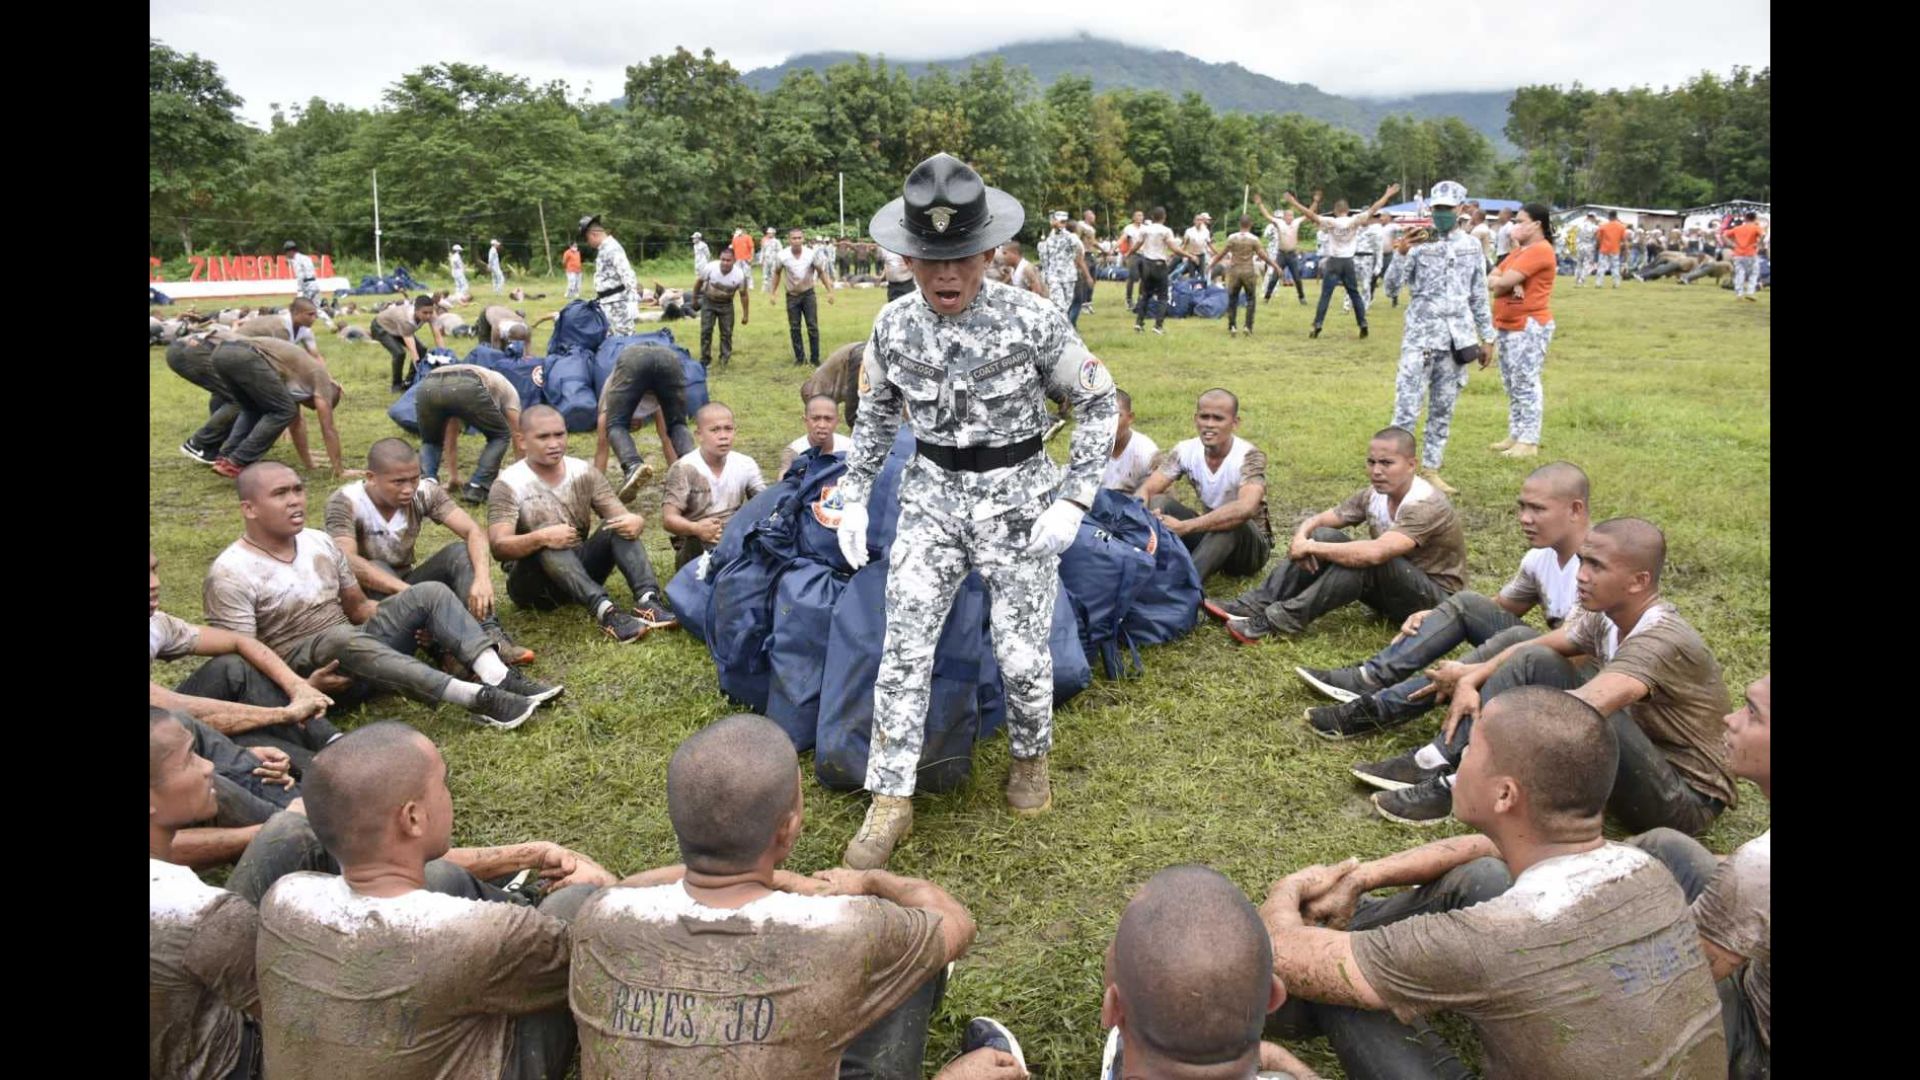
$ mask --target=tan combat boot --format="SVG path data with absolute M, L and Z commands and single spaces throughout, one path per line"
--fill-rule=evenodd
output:
M 1437 469 L 1423 468 L 1420 472 L 1420 476 L 1428 481 L 1431 486 L 1443 494 L 1450 496 L 1457 494 L 1458 490 L 1443 479 Z
M 885 867 L 897 843 L 910 833 L 913 816 L 911 798 L 875 794 L 861 829 L 846 847 L 843 860 L 847 867 L 859 870 L 879 869 Z
M 1047 754 L 1042 754 L 1030 759 L 1012 758 L 1006 792 L 1008 805 L 1017 816 L 1038 816 L 1051 808 L 1052 797 L 1047 765 Z
M 1489 445 L 1489 450 L 1497 452 L 1502 452 L 1507 450 L 1514 446 L 1516 441 L 1510 436 L 1500 441 Z
M 1539 448 L 1537 444 L 1518 442 L 1501 455 L 1505 457 L 1512 458 L 1525 458 L 1537 456 L 1539 452 Z

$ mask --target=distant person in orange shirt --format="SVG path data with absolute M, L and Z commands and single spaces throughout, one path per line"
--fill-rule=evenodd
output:
M 1611 271 L 1615 289 L 1620 287 L 1623 243 L 1627 229 L 1618 219 L 1618 211 L 1609 211 L 1607 221 L 1597 229 L 1598 273 L 1596 287 L 1604 281 Z
M 1757 303 L 1759 261 L 1758 250 L 1764 231 L 1757 221 L 1757 213 L 1749 210 L 1742 223 L 1721 233 L 1732 247 L 1733 279 L 1736 297 Z
M 747 288 L 751 289 L 752 283 L 753 257 L 755 253 L 754 241 L 747 233 L 745 229 L 736 227 L 730 242 L 736 264 L 743 268 L 747 279 Z
M 563 266 L 566 274 L 567 286 L 564 298 L 570 299 L 577 298 L 580 293 L 582 270 L 582 257 L 577 245 L 571 242 L 563 253 Z
M 1541 374 L 1555 326 L 1548 304 L 1557 272 L 1549 210 L 1544 204 L 1525 204 L 1511 224 L 1512 249 L 1487 280 L 1493 296 L 1492 314 L 1501 373 L 1510 401 L 1509 437 L 1489 447 L 1508 457 L 1532 457 L 1538 453 L 1544 406 Z

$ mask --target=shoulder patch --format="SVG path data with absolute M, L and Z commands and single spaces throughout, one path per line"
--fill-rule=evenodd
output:
M 1082 361 L 1079 368 L 1078 377 L 1080 384 L 1085 391 L 1098 392 L 1112 388 L 1113 382 L 1110 372 L 1098 358 L 1089 354 Z
M 837 530 L 841 520 L 844 503 L 837 485 L 828 485 L 821 488 L 811 510 L 817 522 L 824 527 L 833 530 Z

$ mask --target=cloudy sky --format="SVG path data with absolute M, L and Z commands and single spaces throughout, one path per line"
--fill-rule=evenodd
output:
M 654 5 L 600 0 L 550 7 L 519 0 L 479 0 L 426 8 L 356 0 L 302 8 L 297 25 L 290 25 L 287 7 L 250 0 L 150 0 L 150 34 L 173 47 L 212 59 L 245 102 L 244 117 L 263 125 L 274 103 L 295 104 L 316 96 L 357 107 L 377 105 L 383 89 L 407 71 L 435 61 L 476 62 L 543 81 L 558 78 L 601 99 L 622 93 L 625 66 L 683 45 L 696 53 L 708 46 L 743 72 L 807 52 L 851 49 L 903 60 L 951 58 L 1006 44 L 1085 32 L 1133 44 L 1178 50 L 1210 62 L 1235 62 L 1262 74 L 1344 95 L 1378 97 L 1438 91 L 1505 89 L 1528 83 L 1580 81 L 1590 87 L 1673 84 L 1701 70 L 1770 63 L 1770 17 L 1768 0 L 1611 0 L 1600 4 L 1384 0 L 1209 2 L 1185 20 L 1165 0 L 1034 3 L 1030 0 L 977 0 L 904 16 L 901 7 L 872 0 Z

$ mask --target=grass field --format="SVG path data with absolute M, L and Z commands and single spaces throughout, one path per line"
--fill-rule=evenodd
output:
M 1091 1077 L 1099 1061 L 1102 957 L 1131 889 L 1167 864 L 1201 860 L 1233 878 L 1258 903 L 1273 878 L 1305 864 L 1387 854 L 1462 828 L 1419 831 L 1380 819 L 1346 769 L 1429 739 L 1431 720 L 1374 740 L 1332 745 L 1311 735 L 1300 716 L 1314 699 L 1291 666 L 1350 663 L 1386 644 L 1392 629 L 1355 608 L 1325 618 L 1300 640 L 1241 649 L 1213 622 L 1182 642 L 1145 651 L 1142 679 L 1097 682 L 1057 715 L 1053 813 L 1027 821 L 1004 811 L 1005 739 L 985 743 L 963 789 L 917 800 L 915 829 L 893 858 L 892 869 L 941 882 L 973 910 L 981 931 L 933 1025 L 929 1074 L 953 1052 L 967 1016 L 998 1015 L 1020 1036 L 1036 1077 Z M 1720 288 L 1629 283 L 1617 292 L 1575 289 L 1562 277 L 1553 302 L 1558 328 L 1546 371 L 1545 460 L 1569 458 L 1592 475 L 1595 519 L 1631 513 L 1663 526 L 1670 542 L 1665 591 L 1714 649 L 1734 693 L 1770 667 L 1770 294 L 1746 304 Z M 568 686 L 557 706 L 511 734 L 477 730 L 459 711 L 386 698 L 337 719 L 404 718 L 441 744 L 452 768 L 457 844 L 549 839 L 586 851 L 619 874 L 679 861 L 663 803 L 664 763 L 679 739 L 728 711 L 703 646 L 686 634 L 655 634 L 634 648 L 611 645 L 578 610 L 541 614 L 512 609 L 497 577 L 507 627 L 539 654 L 533 675 Z M 1194 397 L 1216 383 L 1240 394 L 1244 436 L 1268 452 L 1274 525 L 1279 531 L 1363 486 L 1366 437 L 1389 420 L 1402 313 L 1381 301 L 1365 342 L 1335 304 L 1322 340 L 1307 340 L 1311 314 L 1286 291 L 1260 307 L 1258 337 L 1229 339 L 1222 320 L 1171 320 L 1165 337 L 1133 334 L 1119 283 L 1102 282 L 1080 332 L 1134 399 L 1138 426 L 1165 447 L 1191 434 Z M 204 394 L 169 373 L 157 348 L 150 353 L 150 525 L 168 612 L 197 621 L 204 568 L 241 530 L 233 486 L 174 449 L 204 415 Z M 1505 434 L 1506 402 L 1496 370 L 1475 370 L 1457 409 L 1446 470 L 1468 531 L 1472 588 L 1489 594 L 1506 581 L 1526 548 L 1510 508 L 1528 466 L 1484 449 Z M 714 370 L 710 390 L 737 411 L 740 450 L 770 471 L 802 425 L 782 305 L 757 291 L 730 368 Z M 323 334 L 322 348 L 347 391 L 339 416 L 349 464 L 361 464 L 370 441 L 399 431 L 386 416 L 388 356 L 375 344 L 349 346 Z M 808 827 L 790 865 L 803 872 L 835 865 L 867 802 L 808 784 Z M 884 292 L 849 288 L 821 308 L 822 352 L 866 336 Z M 1744 782 L 1740 800 L 1707 839 L 1722 854 L 1769 827 L 1769 807 Z M 672 567 L 654 484 L 641 497 L 654 566 Z M 685 285 L 692 275 L 686 263 L 640 267 L 641 280 Z M 558 309 L 561 284 L 537 280 L 529 315 Z M 1293 1047 L 1329 1077 L 1340 1071 L 1323 1041 Z M 310 525 L 335 482 L 310 474 Z M 697 322 L 668 324 L 682 343 L 697 351 Z M 429 524 L 420 550 L 435 551 L 449 535 Z M 591 456 L 592 435 L 573 436 L 574 453 Z M 1208 593 L 1236 592 L 1242 581 L 1214 581 Z M 155 676 L 171 683 L 188 672 L 180 664 Z M 469 465 L 480 441 L 467 438 L 462 456 Z M 272 456 L 292 463 L 285 441 Z

